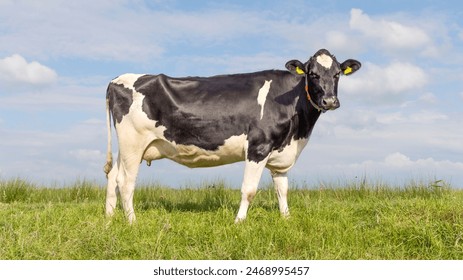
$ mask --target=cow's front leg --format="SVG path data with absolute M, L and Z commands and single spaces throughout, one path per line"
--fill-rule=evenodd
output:
M 244 176 L 241 191 L 241 202 L 239 210 L 235 220 L 235 224 L 236 223 L 243 221 L 246 217 L 248 209 L 250 203 L 254 197 L 257 191 L 258 186 L 263 170 L 266 164 L 267 160 L 264 160 L 258 163 L 253 161 L 246 160 L 245 165 Z
M 278 197 L 280 213 L 281 213 L 283 217 L 289 217 L 289 210 L 287 201 L 288 185 L 288 181 L 287 174 L 285 173 L 273 173 L 272 171 L 272 177 L 275 187 L 276 192 Z

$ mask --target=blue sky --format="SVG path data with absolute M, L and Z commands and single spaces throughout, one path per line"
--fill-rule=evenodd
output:
M 163 73 L 173 76 L 208 76 L 218 74 L 249 72 L 270 69 L 284 69 L 285 62 L 291 59 L 305 61 L 320 48 L 327 48 L 341 61 L 353 57 L 363 63 L 362 69 L 354 75 L 341 78 L 338 95 L 341 101 L 341 109 L 322 115 L 307 146 L 289 175 L 294 184 L 353 181 L 365 177 L 369 180 L 400 184 L 415 180 L 446 180 L 455 187 L 463 188 L 463 54 L 463 6 L 460 1 L 170 1 L 105 0 L 95 1 L 16 1 L 0 0 L 0 178 L 23 177 L 43 184 L 72 182 L 80 177 L 105 183 L 103 169 L 106 146 L 105 113 L 105 91 L 109 80 L 123 73 Z M 221 178 L 238 188 L 244 167 L 241 163 L 210 169 L 189 169 L 163 159 L 140 169 L 139 182 L 160 182 L 174 187 Z M 263 182 L 270 181 L 269 173 L 264 173 Z

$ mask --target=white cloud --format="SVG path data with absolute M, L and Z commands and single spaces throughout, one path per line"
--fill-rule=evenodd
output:
M 411 166 L 413 163 L 410 159 L 410 158 L 400 153 L 397 152 L 386 156 L 383 163 L 387 166 L 394 167 L 402 168 L 401 167 Z
M 362 167 L 365 169 L 386 171 L 391 173 L 396 172 L 405 173 L 403 172 L 423 173 L 429 175 L 435 174 L 433 175 L 448 177 L 455 176 L 463 172 L 463 162 L 455 162 L 448 160 L 436 160 L 431 157 L 413 160 L 409 157 L 399 152 L 396 152 L 389 154 L 381 161 L 373 161 L 371 160 L 365 161 L 359 164 L 352 164 L 351 167 L 355 168 Z
M 31 62 L 27 62 L 25 58 L 18 54 L 13 55 L 0 60 L 0 82 L 5 83 L 9 85 L 36 85 L 40 86 L 47 85 L 54 83 L 57 79 L 57 75 L 55 71 L 35 61 Z
M 349 24 L 352 29 L 357 30 L 367 37 L 375 40 L 375 43 L 381 45 L 382 47 L 396 49 L 416 49 L 425 46 L 431 42 L 431 39 L 426 32 L 419 28 L 414 26 L 409 26 L 398 22 L 382 19 L 376 20 L 371 18 L 360 9 L 352 9 Z
M 340 89 L 351 95 L 356 95 L 365 98 L 371 98 L 381 102 L 387 99 L 394 102 L 401 101 L 401 99 L 396 97 L 405 92 L 414 91 L 422 88 L 428 83 L 427 75 L 423 69 L 411 63 L 395 61 L 386 66 L 377 65 L 369 62 L 365 62 L 362 69 L 354 76 L 344 77 L 340 82 Z M 379 96 L 385 97 L 381 99 L 378 99 Z

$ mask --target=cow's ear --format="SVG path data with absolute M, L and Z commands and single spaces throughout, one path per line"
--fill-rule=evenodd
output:
M 348 59 L 341 64 L 341 69 L 343 74 L 346 75 L 350 75 L 360 69 L 361 65 L 362 64 L 358 61 L 353 59 Z
M 292 73 L 296 75 L 303 75 L 306 73 L 304 69 L 305 69 L 304 64 L 298 60 L 289 60 L 285 65 L 286 68 Z

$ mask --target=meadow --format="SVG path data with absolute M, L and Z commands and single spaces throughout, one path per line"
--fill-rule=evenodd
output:
M 240 199 L 240 192 L 220 182 L 187 188 L 177 189 L 150 184 L 137 187 L 135 194 L 135 208 L 138 220 L 133 226 L 127 223 L 120 207 L 113 218 L 109 219 L 104 216 L 105 188 L 92 182 L 78 181 L 69 186 L 57 188 L 39 186 L 22 179 L 0 180 L 0 259 L 6 260 L 27 259 L 88 259 L 92 260 L 107 259 L 291 259 L 387 259 L 463 259 L 463 190 L 452 188 L 441 181 L 426 183 L 412 183 L 400 187 L 365 183 L 290 189 L 289 198 L 291 216 L 288 220 L 280 217 L 276 195 L 271 185 L 261 188 L 251 206 L 246 221 L 240 224 L 233 223 Z

